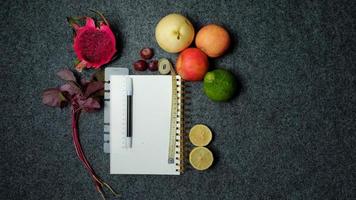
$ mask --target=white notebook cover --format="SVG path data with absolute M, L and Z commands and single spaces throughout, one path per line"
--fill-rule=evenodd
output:
M 125 148 L 126 126 L 126 82 L 125 80 L 127 76 L 120 75 L 114 76 L 113 75 L 110 80 L 110 136 L 110 174 L 155 174 L 178 175 L 181 173 L 177 170 L 178 159 L 172 164 L 168 164 L 169 137 L 170 131 L 172 92 L 172 76 L 134 75 L 130 75 L 133 81 L 132 118 L 132 148 Z

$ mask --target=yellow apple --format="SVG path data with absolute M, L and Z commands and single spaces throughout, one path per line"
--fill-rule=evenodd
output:
M 187 48 L 192 42 L 194 38 L 194 28 L 190 21 L 185 17 L 179 14 L 172 13 L 166 16 L 160 20 L 156 27 L 155 35 L 157 42 L 162 49 L 170 53 L 176 53 L 181 51 Z

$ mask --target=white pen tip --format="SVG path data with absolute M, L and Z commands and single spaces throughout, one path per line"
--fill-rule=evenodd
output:
M 133 91 L 132 82 L 132 78 L 128 77 L 126 79 L 126 87 L 127 95 L 133 96 L 132 95 Z
M 131 148 L 132 146 L 132 138 L 128 137 L 130 138 L 126 138 L 126 148 Z

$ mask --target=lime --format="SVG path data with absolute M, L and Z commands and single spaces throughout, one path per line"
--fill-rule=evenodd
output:
M 202 124 L 197 124 L 191 129 L 189 134 L 189 138 L 192 144 L 193 144 L 196 146 L 205 146 L 210 143 L 210 142 L 212 139 L 212 133 L 210 129 L 206 126 Z
M 192 166 L 193 167 L 198 170 L 205 170 L 209 168 L 212 164 L 214 159 L 213 156 L 212 152 L 207 148 L 205 147 L 195 147 L 190 153 L 189 157 L 189 161 Z
M 234 75 L 230 72 L 226 70 L 222 69 L 217 69 L 206 73 L 206 74 L 204 78 L 204 91 L 205 93 L 211 100 L 216 101 L 227 101 L 231 99 L 233 97 L 237 90 L 237 81 Z

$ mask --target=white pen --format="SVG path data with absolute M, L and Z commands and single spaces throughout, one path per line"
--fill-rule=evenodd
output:
M 127 77 L 126 80 L 127 102 L 127 131 L 126 144 L 126 148 L 131 148 L 132 146 L 132 100 L 133 92 L 132 79 L 129 77 Z

